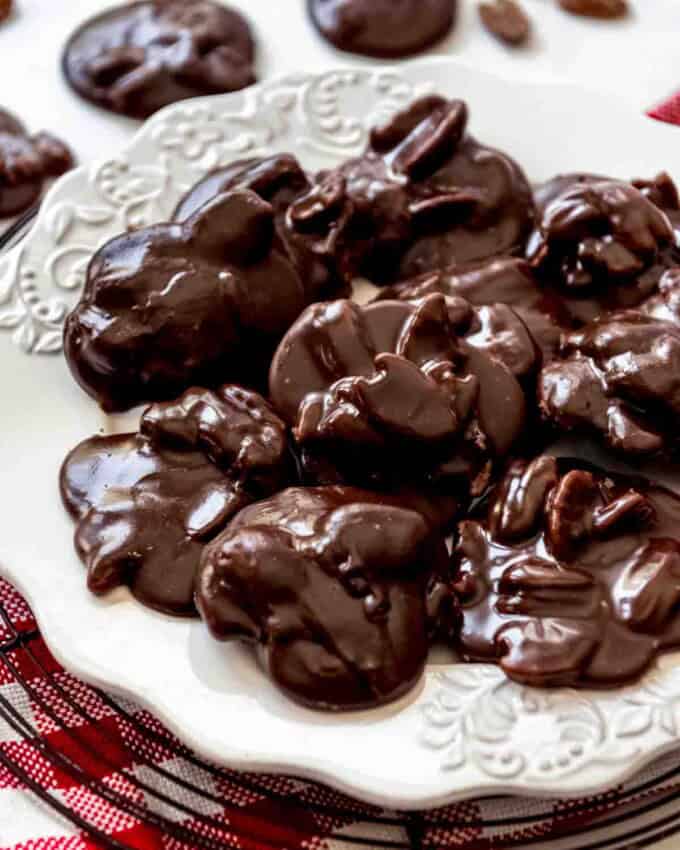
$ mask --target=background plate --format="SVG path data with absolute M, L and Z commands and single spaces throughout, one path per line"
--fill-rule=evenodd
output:
M 442 59 L 384 70 L 359 69 L 287 76 L 236 95 L 197 100 L 167 108 L 149 121 L 121 155 L 70 173 L 53 188 L 29 237 L 0 262 L 0 384 L 2 391 L 0 570 L 27 596 L 52 651 L 65 666 L 87 680 L 140 700 L 201 755 L 233 767 L 287 772 L 318 779 L 382 805 L 422 809 L 465 797 L 496 793 L 582 795 L 621 781 L 657 754 L 677 746 L 680 726 L 680 657 L 668 656 L 639 685 L 612 692 L 539 691 L 511 683 L 494 667 L 433 662 L 417 691 L 397 704 L 371 712 L 328 716 L 293 705 L 270 685 L 247 648 L 214 644 L 200 623 L 175 621 L 140 607 L 124 591 L 99 601 L 86 592 L 83 570 L 72 548 L 73 525 L 60 506 L 57 491 L 58 468 L 68 449 L 94 432 L 111 433 L 134 425 L 135 416 L 107 417 L 74 384 L 59 353 L 63 319 L 83 284 L 87 262 L 98 246 L 123 229 L 166 219 L 181 194 L 208 169 L 240 157 L 290 150 L 310 169 L 332 165 L 362 149 L 370 126 L 423 93 L 434 90 L 470 101 L 472 133 L 514 155 L 535 181 L 569 170 L 599 171 L 621 177 L 650 176 L 663 168 L 680 177 L 678 130 L 641 117 L 609 98 L 560 84 L 510 82 Z

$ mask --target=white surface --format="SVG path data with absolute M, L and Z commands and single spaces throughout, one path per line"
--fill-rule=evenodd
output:
M 678 0 L 637 0 L 635 19 L 622 23 L 600 25 L 576 19 L 556 10 L 551 0 L 524 0 L 535 19 L 537 35 L 534 47 L 522 53 L 512 52 L 496 44 L 478 25 L 472 2 L 467 0 L 456 34 L 435 52 L 458 57 L 488 69 L 498 69 L 504 77 L 529 75 L 535 80 L 546 74 L 560 74 L 626 98 L 635 110 L 646 108 L 680 85 L 680 67 L 677 62 Z M 136 126 L 133 122 L 113 117 L 81 102 L 67 88 L 57 71 L 60 47 L 72 27 L 86 16 L 109 5 L 101 0 L 82 0 L 58 3 L 47 0 L 17 0 L 19 10 L 13 21 L 0 29 L 0 53 L 3 73 L 0 77 L 0 104 L 16 111 L 32 128 L 58 131 L 71 143 L 83 161 L 101 157 L 127 143 Z M 260 76 L 301 67 L 318 68 L 353 60 L 325 46 L 304 19 L 303 0 L 234 0 L 253 19 L 261 41 Z M 71 406 L 70 421 L 60 421 L 49 397 L 35 397 L 30 391 L 38 366 L 35 358 L 10 356 L 13 384 L 20 394 L 3 419 L 10 429 L 10 439 L 5 431 L 0 447 L 16 455 L 18 436 L 25 428 L 20 408 L 34 411 L 37 422 L 49 423 L 52 439 L 74 441 L 102 424 L 100 416 L 90 410 L 81 414 L 82 400 L 58 363 L 42 361 L 40 382 L 59 389 L 60 409 Z M 573 123 L 573 133 L 591 134 L 594 127 L 608 127 L 602 109 Z M 36 515 L 46 521 L 48 535 L 60 524 L 47 515 L 52 497 L 50 481 L 45 483 L 50 498 L 35 498 Z M 57 454 L 50 455 L 50 446 L 39 446 L 29 460 L 45 464 L 53 480 Z M 71 563 L 74 593 L 82 592 L 82 576 Z M 456 94 L 456 71 L 452 69 L 448 89 Z M 660 164 L 655 160 L 634 170 L 639 174 Z M 516 124 L 525 126 L 526 112 L 518 111 Z M 100 612 L 110 625 L 109 608 L 103 605 Z M 167 671 L 174 667 L 173 657 L 166 651 Z M 54 568 L 52 558 L 42 560 L 44 569 Z M 58 532 L 64 539 L 71 534 L 62 524 Z M 39 540 L 31 539 L 32 554 L 37 554 Z M 557 168 L 588 163 L 563 161 Z M 178 644 L 185 647 L 191 642 L 185 634 Z M 561 104 L 568 115 L 570 108 L 567 97 Z M 422 792 L 411 788 L 409 798 Z M 116 618 L 122 625 L 128 614 Z M 607 168 L 615 159 L 607 156 Z M 306 740 L 301 749 L 310 751 Z M 507 103 L 503 115 L 508 120 Z

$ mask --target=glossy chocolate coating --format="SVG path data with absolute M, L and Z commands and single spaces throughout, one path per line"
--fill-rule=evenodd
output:
M 183 0 L 146 0 L 142 2 L 123 3 L 87 21 L 71 36 L 64 49 L 62 64 L 67 81 L 80 96 L 106 109 L 142 119 L 169 104 L 194 96 L 217 94 L 239 90 L 255 82 L 254 67 L 255 47 L 249 25 L 239 13 L 218 3 L 205 0 L 188 3 Z
M 612 310 L 633 307 L 654 292 L 665 269 L 680 262 L 673 227 L 665 206 L 657 206 L 655 202 L 662 199 L 661 189 L 639 189 L 629 182 L 588 174 L 569 174 L 556 177 L 536 190 L 537 226 L 529 240 L 527 251 L 528 258 L 546 284 L 560 289 L 574 318 L 583 323 Z
M 654 204 L 665 212 L 674 230 L 675 236 L 675 245 L 680 248 L 680 193 L 676 184 L 667 172 L 661 171 L 652 179 L 637 178 L 632 180 L 632 185 Z M 675 257 L 680 263 L 680 252 Z
M 440 293 L 453 302 L 462 297 L 475 307 L 501 315 L 509 315 L 499 308 L 510 308 L 522 321 L 541 350 L 544 362 L 549 362 L 558 353 L 562 332 L 571 328 L 572 322 L 569 312 L 560 294 L 540 284 L 528 263 L 518 258 L 502 257 L 475 263 L 458 265 L 424 274 L 380 290 L 377 300 L 391 299 L 416 300 L 433 293 Z M 495 339 L 489 338 L 489 351 L 507 364 L 515 374 L 524 375 L 526 371 L 519 371 L 513 366 L 517 361 L 517 353 L 525 363 L 528 349 L 523 339 L 519 338 L 519 351 L 515 351 L 514 343 L 509 350 L 502 334 Z
M 584 467 L 582 463 L 543 456 L 529 464 L 516 460 L 490 502 L 488 519 L 462 522 L 453 558 L 454 576 L 463 616 L 459 647 L 466 660 L 498 662 L 509 677 L 529 685 L 617 686 L 640 675 L 660 651 L 680 645 L 680 497 L 646 481 Z
M 273 206 L 275 214 L 277 245 L 289 258 L 299 273 L 310 301 L 349 295 L 351 281 L 339 268 L 333 239 L 324 233 L 318 239 L 312 226 L 299 226 L 290 213 L 291 204 L 305 198 L 298 208 L 308 208 L 307 225 L 311 216 L 309 211 L 314 195 L 313 185 L 295 157 L 289 154 L 279 154 L 268 158 L 241 160 L 214 171 L 198 182 L 180 202 L 174 214 L 174 219 L 182 221 L 194 214 L 206 203 L 222 192 L 239 189 L 250 189 Z
M 368 708 L 394 700 L 413 687 L 424 672 L 429 642 L 442 606 L 440 575 L 445 572 L 447 557 L 444 541 L 417 512 L 405 508 L 386 497 L 351 488 L 292 488 L 240 512 L 203 554 L 196 587 L 197 606 L 213 636 L 219 640 L 240 639 L 257 645 L 263 665 L 275 683 L 292 698 L 314 708 L 337 710 Z
M 140 433 L 90 438 L 71 451 L 62 466 L 60 483 L 63 502 L 77 523 L 75 546 L 88 571 L 88 588 L 98 596 L 122 585 L 128 585 L 136 598 L 149 607 L 180 616 L 194 616 L 193 587 L 195 574 L 204 545 L 216 536 L 239 509 L 285 485 L 289 474 L 286 426 L 260 395 L 228 384 L 215 393 L 194 387 L 174 402 L 152 405 L 142 417 Z
M 560 7 L 573 14 L 588 17 L 604 19 L 610 19 L 624 17 L 629 11 L 628 0 L 559 0 Z
M 582 434 L 594 434 L 617 452 L 633 455 L 649 455 L 676 450 L 680 420 L 680 324 L 631 310 L 604 317 L 565 337 L 563 344 L 563 358 L 547 365 L 539 377 L 538 397 L 543 416 L 561 430 Z
M 361 274 L 378 283 L 390 282 L 457 263 L 465 263 L 507 253 L 522 253 L 532 220 L 533 203 L 530 188 L 520 168 L 508 156 L 484 146 L 466 134 L 467 108 L 462 101 L 430 96 L 417 101 L 386 123 L 373 129 L 366 153 L 317 176 L 316 204 L 310 221 L 317 232 L 334 241 L 339 263 L 349 277 Z M 308 209 L 301 203 L 290 208 L 293 221 L 302 228 Z
M 283 338 L 273 361 L 270 376 L 270 394 L 274 405 L 293 428 L 294 436 L 303 453 L 303 464 L 321 456 L 328 470 L 336 469 L 337 481 L 389 488 L 404 482 L 420 482 L 423 486 L 448 482 L 476 493 L 485 486 L 491 462 L 506 455 L 517 441 L 525 423 L 526 402 L 521 387 L 508 368 L 455 333 L 457 323 L 469 327 L 471 306 L 460 298 L 456 311 L 441 295 L 431 295 L 419 302 L 382 301 L 361 307 L 347 300 L 311 305 Z
M 403 259 L 400 268 L 400 277 L 414 276 L 424 272 L 502 255 L 522 254 L 533 220 L 533 200 L 528 180 L 519 165 L 507 154 L 482 144 L 467 133 L 445 159 L 430 161 L 437 166 L 413 184 L 410 207 L 414 220 L 416 239 Z M 410 136 L 423 133 L 423 125 Z M 410 145 L 407 137 L 402 146 Z M 436 120 L 436 113 L 429 121 Z
M 0 217 L 7 217 L 15 215 L 25 210 L 39 199 L 46 179 L 61 175 L 73 166 L 74 161 L 72 153 L 62 142 L 51 135 L 44 132 L 29 136 L 21 122 L 14 116 L 4 110 L 0 110 Z
M 307 0 L 310 17 L 321 34 L 336 47 L 347 52 L 379 57 L 404 57 L 422 52 L 445 37 L 454 25 L 457 0 Z
M 161 224 L 117 237 L 97 252 L 89 266 L 86 285 L 80 301 L 65 325 L 65 351 L 71 370 L 83 388 L 107 410 L 123 410 L 141 402 L 170 399 L 194 383 L 215 387 L 228 379 L 256 386 L 263 386 L 270 358 L 278 341 L 307 303 L 302 282 L 288 259 L 275 248 L 273 208 L 250 191 L 221 194 L 182 224 Z

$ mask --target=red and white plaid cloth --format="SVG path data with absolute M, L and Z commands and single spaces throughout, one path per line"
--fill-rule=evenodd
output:
M 680 765 L 680 754 L 666 757 L 635 779 L 635 788 L 644 783 L 646 789 L 622 807 L 615 791 L 585 801 L 499 799 L 468 802 L 411 818 L 411 831 L 398 824 L 366 824 L 365 816 L 397 817 L 393 813 L 379 812 L 328 789 L 290 778 L 242 776 L 202 768 L 147 712 L 126 702 L 123 715 L 95 691 L 60 668 L 38 635 L 29 645 L 42 669 L 27 663 L 21 645 L 8 656 L 31 685 L 30 698 L 7 665 L 0 662 L 0 850 L 92 850 L 104 845 L 36 798 L 31 788 L 33 784 L 48 790 L 54 802 L 121 846 L 147 850 L 195 850 L 190 835 L 199 833 L 221 845 L 250 850 L 340 850 L 352 846 L 342 839 L 360 836 L 371 841 L 442 850 L 493 850 L 525 846 L 528 842 L 547 841 L 578 831 L 582 837 L 561 847 L 585 847 L 584 832 L 597 837 L 598 822 L 621 818 L 636 802 L 661 800 L 669 790 L 680 789 L 680 779 L 662 780 L 672 769 Z M 21 632 L 35 630 L 35 621 L 23 598 L 6 582 L 0 579 L 0 604 Z M 680 125 L 680 93 L 649 111 L 650 117 Z M 56 716 L 51 716 L 55 684 L 79 706 L 86 706 L 89 719 L 67 709 L 61 698 Z M 2 720 L 2 706 L 15 709 L 36 737 L 28 741 L 21 735 L 21 723 Z M 621 827 L 633 843 L 623 838 L 619 847 L 636 848 L 634 836 L 644 818 Z M 108 789 L 134 805 L 132 813 L 125 813 L 105 794 Z M 496 820 L 516 821 L 531 818 L 524 826 L 484 827 L 479 823 Z M 101 784 L 89 787 L 69 765 L 82 767 Z M 174 823 L 179 834 L 147 824 L 149 817 Z M 41 746 L 62 754 L 64 762 L 56 767 Z M 8 628 L 0 622 L 0 646 L 12 636 Z M 155 742 L 140 732 L 140 726 L 159 735 Z M 317 804 L 333 811 L 320 813 L 309 807 Z M 166 794 L 174 803 L 158 799 Z

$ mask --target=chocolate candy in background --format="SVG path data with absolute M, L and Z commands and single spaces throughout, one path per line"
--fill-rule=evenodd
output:
M 485 336 L 489 352 L 504 362 L 516 376 L 523 378 L 532 373 L 535 366 L 535 358 L 530 358 L 525 333 L 517 323 L 517 317 L 523 323 L 540 349 L 544 363 L 549 362 L 559 351 L 562 332 L 572 328 L 572 319 L 561 295 L 556 291 L 541 284 L 527 262 L 519 258 L 500 257 L 473 263 L 458 265 L 424 274 L 381 289 L 375 300 L 417 300 L 433 293 L 440 293 L 454 302 L 462 297 L 479 309 L 481 327 L 487 326 L 489 332 Z
M 497 662 L 511 679 L 533 686 L 614 687 L 638 677 L 662 650 L 680 646 L 680 496 L 639 478 L 632 478 L 589 467 L 582 462 L 542 456 L 531 462 L 514 461 L 489 503 L 488 516 L 463 522 L 453 556 L 454 584 L 463 613 L 458 647 L 465 660 Z
M 346 300 L 311 305 L 284 337 L 274 357 L 270 374 L 270 395 L 273 404 L 290 425 L 301 452 L 303 467 L 320 483 L 346 483 L 388 490 L 409 484 L 421 488 L 423 494 L 437 488 L 460 495 L 479 494 L 486 487 L 493 464 L 513 449 L 524 431 L 527 403 L 519 382 L 506 366 L 465 340 L 459 329 L 469 327 L 473 309 L 461 298 L 455 306 L 436 293 L 417 302 L 381 301 L 363 307 Z
M 341 50 L 353 53 L 377 57 L 396 58 L 410 56 L 424 51 L 447 36 L 453 27 L 455 20 L 457 0 L 307 0 L 309 14 L 312 21 L 324 38 Z
M 99 250 L 89 265 L 84 293 L 65 324 L 65 353 L 74 378 L 108 411 L 123 410 L 143 402 L 171 399 L 193 383 L 213 387 L 231 380 L 258 388 L 264 386 L 271 356 L 280 339 L 308 303 L 300 277 L 287 258 L 276 249 L 273 208 L 251 191 L 220 194 L 184 223 L 161 224 L 119 236 Z
M 620 454 L 639 457 L 677 453 L 680 429 L 680 323 L 675 310 L 678 300 L 678 271 L 667 273 L 661 294 L 653 299 L 644 310 L 630 310 L 607 315 L 566 336 L 563 341 L 562 357 L 544 367 L 538 380 L 538 399 L 543 417 L 559 431 L 584 436 L 592 435 Z
M 74 166 L 74 160 L 72 153 L 65 144 L 50 134 L 42 132 L 32 136 L 28 135 L 24 126 L 16 117 L 0 108 L 0 217 L 7 217 L 15 215 L 27 209 L 40 198 L 45 183 L 47 179 L 59 176 Z
M 77 523 L 75 545 L 88 571 L 88 588 L 98 596 L 127 584 L 136 598 L 145 605 L 178 616 L 194 616 L 194 578 L 203 549 L 241 508 L 286 486 L 291 472 L 285 424 L 262 397 L 240 387 L 226 384 L 215 393 L 194 387 L 174 402 L 155 404 L 143 414 L 139 433 L 90 438 L 71 451 L 62 467 L 60 481 L 62 500 Z
M 420 99 L 385 124 L 373 129 L 366 153 L 318 176 L 327 200 L 316 219 L 336 236 L 337 250 L 345 257 L 340 261 L 351 275 L 362 274 L 377 283 L 387 283 L 451 265 L 475 261 L 503 254 L 522 253 L 533 219 L 533 203 L 530 187 L 520 167 L 504 154 L 480 144 L 466 133 L 468 113 L 464 102 L 433 96 Z
M 202 556 L 196 587 L 197 606 L 212 635 L 219 640 L 242 640 L 258 646 L 262 663 L 276 685 L 295 700 L 316 709 L 341 710 L 370 708 L 393 700 L 412 689 L 424 671 L 430 641 L 443 614 L 456 629 L 455 599 L 446 590 L 447 550 L 443 539 L 418 512 L 404 507 L 391 497 L 345 487 L 291 488 L 241 511 Z
M 140 119 L 144 119 L 166 105 L 191 97 L 237 91 L 254 83 L 255 46 L 248 22 L 237 12 L 219 3 L 202 0 L 188 3 L 183 0 L 145 0 L 145 2 L 123 3 L 85 22 L 71 37 L 64 48 L 62 64 L 67 81 L 80 96 L 106 109 Z
M 536 189 L 537 225 L 528 242 L 527 257 L 545 284 L 560 291 L 574 320 L 583 323 L 613 310 L 634 307 L 655 292 L 660 278 L 666 269 L 680 263 L 680 249 L 670 216 L 679 219 L 677 191 L 669 175 L 659 175 L 655 181 L 635 181 L 638 187 L 628 182 L 590 174 L 567 174 L 556 177 Z
M 309 301 L 349 295 L 351 279 L 343 275 L 337 264 L 333 234 L 323 234 L 317 239 L 312 229 L 296 226 L 289 213 L 291 204 L 305 195 L 309 199 L 313 185 L 295 157 L 289 154 L 279 154 L 266 158 L 256 158 L 237 161 L 223 168 L 213 171 L 195 185 L 179 203 L 172 218 L 182 221 L 194 214 L 206 203 L 222 192 L 239 189 L 251 189 L 273 206 L 275 214 L 277 245 L 289 258 L 298 271 L 305 287 Z

